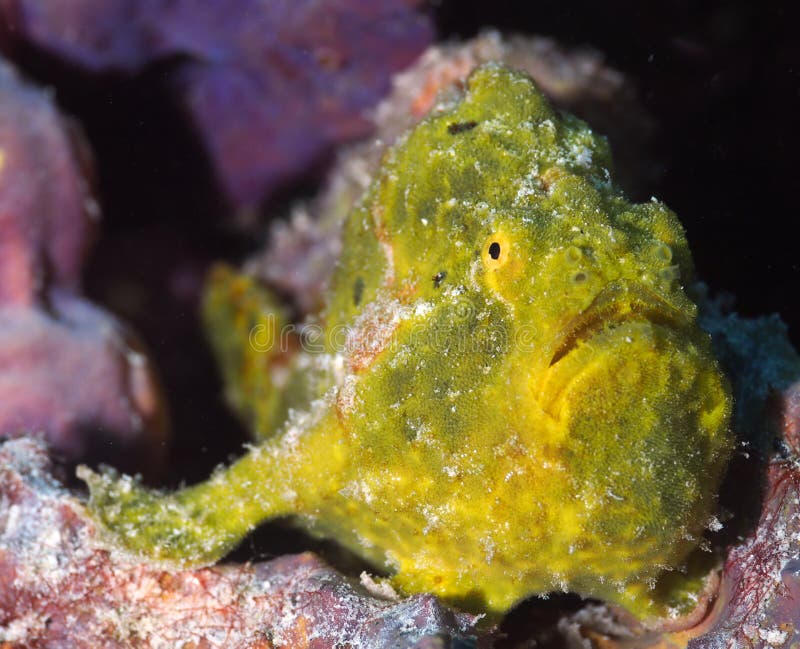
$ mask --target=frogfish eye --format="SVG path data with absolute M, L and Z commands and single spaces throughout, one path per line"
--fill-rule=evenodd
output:
M 486 239 L 483 245 L 482 252 L 483 263 L 488 270 L 497 270 L 506 265 L 510 260 L 510 253 L 512 250 L 511 242 L 505 232 L 499 231 L 495 231 Z

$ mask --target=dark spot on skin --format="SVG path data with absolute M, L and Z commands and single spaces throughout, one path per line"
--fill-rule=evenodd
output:
M 364 288 L 364 279 L 360 276 L 356 278 L 353 288 L 353 299 L 355 307 L 359 305 L 362 299 Z
M 433 277 L 433 283 L 435 288 L 439 288 L 442 282 L 447 276 L 447 272 L 443 270 L 436 273 Z
M 447 128 L 449 134 L 453 135 L 467 131 L 471 130 L 477 126 L 477 121 L 467 121 L 465 122 L 457 122 L 449 124 Z
M 496 260 L 499 258 L 501 251 L 500 244 L 494 241 L 489 247 L 489 254 L 492 259 Z

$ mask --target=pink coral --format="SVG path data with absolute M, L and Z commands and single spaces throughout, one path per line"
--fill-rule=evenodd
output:
M 162 458 L 167 422 L 152 364 L 134 335 L 114 317 L 80 297 L 81 271 L 100 212 L 90 190 L 88 153 L 78 130 L 58 112 L 51 95 L 22 81 L 11 67 L 0 61 L 0 368 L 0 432 L 5 435 L 42 434 L 55 450 L 73 459 L 91 456 L 124 461 L 130 467 L 139 467 L 130 451 L 144 452 L 153 470 Z
M 85 171 L 88 165 L 85 148 L 74 124 L 61 115 L 48 94 L 22 81 L 11 67 L 0 60 L 0 303 L 31 304 L 47 284 L 75 290 L 79 286 L 81 270 L 99 209 L 91 194 Z

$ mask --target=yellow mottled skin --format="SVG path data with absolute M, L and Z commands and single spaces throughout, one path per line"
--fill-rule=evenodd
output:
M 263 441 L 232 466 L 220 469 L 209 481 L 168 495 L 146 491 L 129 479 L 83 473 L 91 485 L 93 512 L 129 547 L 159 557 L 195 564 L 217 560 L 263 519 L 289 515 L 310 532 L 328 537 L 393 573 L 393 583 L 404 592 L 430 592 L 473 610 L 499 614 L 531 594 L 563 589 L 622 605 L 643 619 L 674 613 L 697 586 L 697 575 L 658 582 L 666 569 L 681 569 L 714 508 L 714 497 L 732 445 L 728 430 L 731 400 L 706 335 L 696 325 L 696 308 L 682 289 L 692 270 L 685 235 L 675 215 L 660 203 L 631 204 L 611 180 L 608 144 L 578 119 L 555 112 L 527 76 L 493 64 L 475 70 L 461 102 L 426 119 L 390 149 L 368 193 L 345 221 L 342 255 L 333 274 L 326 304 L 316 319 L 321 333 L 303 347 L 294 333 L 277 340 L 286 319 L 274 299 L 253 280 L 219 267 L 213 276 L 205 313 L 230 386 L 230 395 Z

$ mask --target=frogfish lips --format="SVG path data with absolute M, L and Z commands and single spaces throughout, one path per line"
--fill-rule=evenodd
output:
M 622 280 L 610 283 L 596 296 L 590 306 L 573 318 L 557 337 L 550 363 L 551 367 L 559 362 L 572 351 L 598 334 L 610 331 L 627 322 L 639 321 L 681 330 L 688 326 L 689 322 L 681 312 L 655 293 L 641 285 Z
M 677 405 L 683 393 L 688 400 L 698 389 L 698 383 L 719 381 L 719 372 L 710 350 L 707 337 L 690 317 L 648 288 L 635 282 L 615 281 L 606 286 L 585 310 L 573 317 L 554 340 L 548 366 L 534 390 L 543 410 L 558 420 L 580 410 L 580 402 L 603 403 L 604 412 L 618 413 L 627 408 L 626 419 L 632 421 L 640 414 L 647 417 L 657 416 L 655 409 L 666 415 L 671 406 L 687 407 L 691 404 Z

